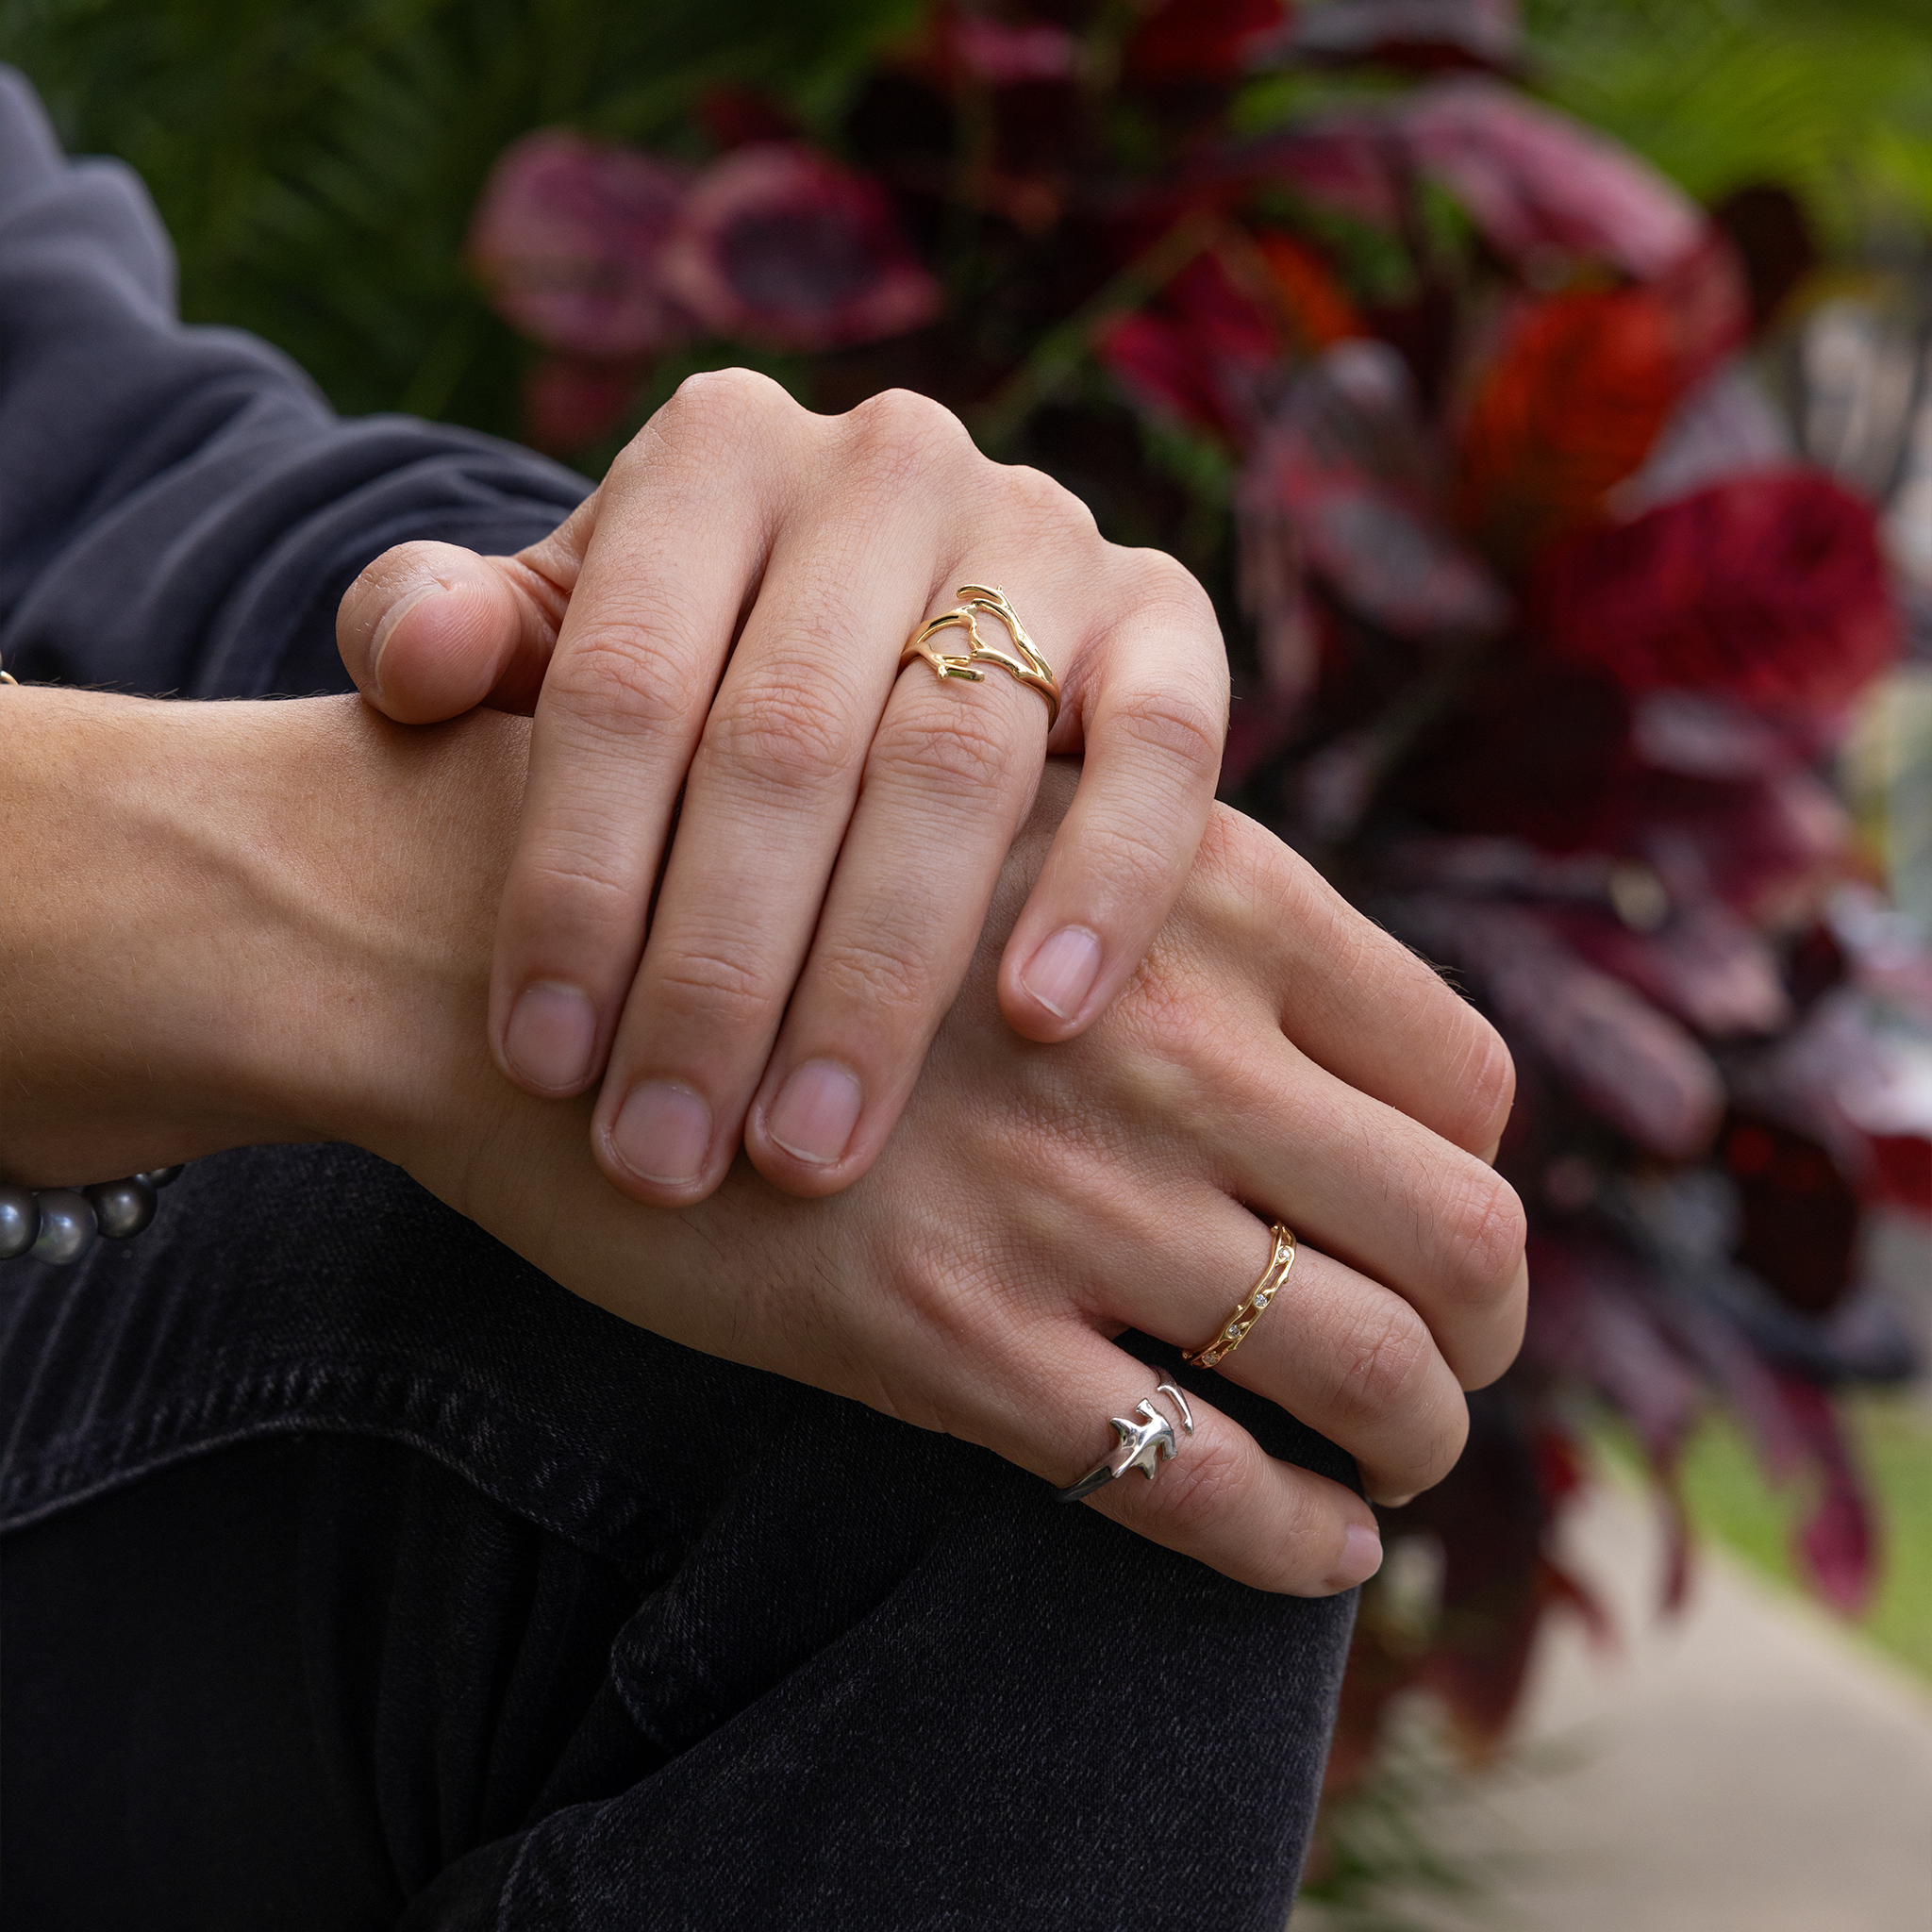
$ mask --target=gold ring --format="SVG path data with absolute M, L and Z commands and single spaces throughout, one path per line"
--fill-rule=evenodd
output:
M 1268 1262 L 1256 1285 L 1212 1339 L 1192 1353 L 1183 1352 L 1182 1360 L 1211 1369 L 1237 1348 L 1275 1294 L 1284 1286 L 1292 1268 L 1297 1250 L 1296 1238 L 1283 1224 L 1272 1224 L 1273 1248 Z
M 996 587 L 971 584 L 959 586 L 960 606 L 922 625 L 903 649 L 899 669 L 917 658 L 929 663 L 938 677 L 977 682 L 985 680 L 981 665 L 995 664 L 1046 699 L 1051 731 L 1060 708 L 1060 689 L 1053 670 L 1034 645 L 1003 592 Z M 998 618 L 1008 632 L 1014 648 L 1011 653 L 986 642 L 979 634 L 975 612 Z M 957 627 L 967 631 L 968 644 L 964 655 L 949 655 L 936 648 L 930 641 L 941 631 Z

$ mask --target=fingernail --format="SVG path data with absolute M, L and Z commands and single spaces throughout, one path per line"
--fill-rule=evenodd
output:
M 611 1145 L 624 1166 L 641 1178 L 672 1184 L 690 1183 L 701 1174 L 709 1147 L 712 1126 L 710 1109 L 699 1096 L 684 1088 L 661 1080 L 639 1084 L 627 1095 L 610 1129 Z
M 1020 977 L 1023 987 L 1058 1019 L 1070 1019 L 1078 1013 L 1091 991 L 1101 965 L 1101 946 L 1096 935 L 1083 928 L 1066 927 L 1054 934 L 1038 948 Z
M 845 1068 L 824 1060 L 810 1060 L 800 1066 L 788 1077 L 767 1117 L 767 1132 L 776 1144 L 801 1160 L 819 1165 L 832 1164 L 843 1155 L 864 1103 L 858 1080 Z
M 1372 1527 L 1353 1523 L 1347 1529 L 1343 1556 L 1337 1572 L 1327 1579 L 1328 1588 L 1338 1592 L 1359 1585 L 1378 1571 L 1383 1561 L 1383 1548 L 1378 1533 Z
M 414 589 L 393 603 L 381 619 L 372 638 L 369 675 L 373 694 L 379 698 L 383 691 L 381 674 L 382 659 L 394 631 L 406 616 L 427 598 L 446 593 L 447 586 L 433 580 Z
M 514 1005 L 505 1034 L 504 1055 L 512 1069 L 533 1088 L 556 1092 L 580 1087 L 589 1078 L 596 1028 L 595 1016 L 588 997 L 576 988 L 562 983 L 541 981 L 529 985 Z

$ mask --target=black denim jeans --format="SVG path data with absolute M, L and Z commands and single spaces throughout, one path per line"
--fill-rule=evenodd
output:
M 575 1300 L 380 1162 L 344 1148 L 252 1150 L 192 1167 L 152 1233 L 67 1274 L 27 1267 L 0 1275 L 0 1413 L 12 1421 L 1 1485 L 0 1608 L 0 1924 L 45 1932 L 300 1932 L 397 1925 L 415 1932 L 819 1927 L 1276 1930 L 1287 1914 L 1315 1802 L 1354 1604 L 1263 1595 L 1139 1539 L 990 1454 L 773 1376 L 691 1353 Z M 1213 1394 L 1277 1453 L 1348 1480 L 1347 1458 L 1277 1410 L 1216 1379 Z M 1204 1382 L 1156 1343 L 1130 1342 L 1170 1376 Z

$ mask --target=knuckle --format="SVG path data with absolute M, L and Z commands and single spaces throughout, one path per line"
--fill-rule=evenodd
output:
M 1411 1410 L 1427 1377 L 1435 1346 L 1424 1323 L 1407 1304 L 1369 1310 L 1355 1324 L 1340 1353 L 1341 1393 L 1360 1416 L 1377 1418 Z
M 874 749 L 875 775 L 899 785 L 955 800 L 979 801 L 1002 788 L 1012 762 L 1012 745 L 998 730 L 990 707 L 954 701 L 943 708 L 920 706 L 920 715 L 895 722 Z
M 1095 543 L 1100 541 L 1097 524 L 1088 504 L 1059 482 L 1031 466 L 991 464 L 996 514 L 1016 519 L 1021 526 L 1059 546 L 1071 540 Z
M 702 712 L 709 693 L 695 674 L 688 654 L 677 651 L 662 635 L 643 625 L 607 621 L 553 660 L 544 681 L 544 697 L 587 724 L 649 733 L 682 728 Z
M 1452 1291 L 1467 1306 L 1487 1309 L 1498 1304 L 1509 1289 L 1526 1244 L 1526 1218 L 1520 1199 L 1510 1185 L 1486 1167 L 1480 1167 L 1450 1204 L 1444 1221 Z
M 1514 1062 L 1505 1042 L 1492 1024 L 1472 1011 L 1474 1028 L 1463 1079 L 1467 1111 L 1464 1126 L 1464 1143 L 1474 1149 L 1489 1149 L 1500 1141 L 1513 1108 L 1516 1081 Z
M 775 991 L 754 951 L 747 945 L 735 945 L 723 936 L 713 936 L 709 942 L 681 945 L 662 961 L 647 965 L 647 985 L 652 1011 L 675 1020 L 680 1027 L 694 1024 L 734 1030 L 768 1023 L 775 1003 Z
M 696 421 L 718 419 L 736 424 L 750 415 L 769 412 L 791 401 L 783 389 L 770 378 L 740 366 L 691 374 L 682 380 L 665 408 L 676 415 Z
M 1164 1533 L 1183 1541 L 1198 1538 L 1244 1504 L 1260 1474 L 1257 1453 L 1222 1434 L 1206 1441 L 1189 1442 L 1186 1452 L 1162 1464 L 1158 1480 L 1144 1487 L 1147 1493 L 1140 1499 L 1141 1515 Z
M 855 760 L 852 708 L 828 701 L 824 690 L 801 671 L 774 673 L 760 679 L 756 691 L 720 702 L 711 714 L 694 765 L 694 777 L 791 791 L 819 791 Z
M 1109 723 L 1139 749 L 1183 769 L 1189 776 L 1219 772 L 1225 733 L 1226 717 L 1224 708 L 1182 686 L 1139 686 L 1109 699 Z
M 933 998 L 935 984 L 930 965 L 908 934 L 877 930 L 870 934 L 841 937 L 827 941 L 812 961 L 811 972 L 840 1006 L 872 1017 L 871 1029 L 876 1039 L 880 1035 L 877 1018 L 887 1013 L 924 1010 Z
M 675 468 L 726 464 L 750 445 L 766 443 L 783 431 L 787 415 L 803 419 L 808 413 L 773 379 L 743 368 L 732 367 L 690 375 L 613 460 L 608 481 L 627 484 L 647 476 L 667 460 Z
M 1129 572 L 1128 583 L 1136 604 L 1141 608 L 1171 612 L 1191 621 L 1204 621 L 1219 633 L 1211 600 L 1201 582 L 1172 555 L 1156 549 L 1143 548 L 1122 552 Z
M 962 422 L 950 410 L 930 398 L 907 390 L 895 389 L 879 392 L 855 408 L 846 418 L 853 454 L 866 469 L 878 471 L 886 481 L 895 481 L 914 474 L 935 461 L 976 454 Z

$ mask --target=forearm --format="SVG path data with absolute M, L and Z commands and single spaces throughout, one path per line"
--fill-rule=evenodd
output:
M 347 698 L 278 705 L 175 705 L 25 688 L 0 692 L 9 842 L 21 856 L 0 898 L 0 1174 L 25 1184 L 75 1184 L 257 1141 L 342 1138 L 391 1152 L 467 1058 L 480 999 L 493 905 L 521 787 L 524 726 L 491 715 L 434 734 L 397 730 Z
M 482 1022 L 494 917 L 523 791 L 528 724 L 490 711 L 436 728 L 396 727 L 355 699 L 220 705 L 164 703 L 24 688 L 1 691 L 9 831 L 33 858 L 0 894 L 0 1180 L 73 1186 L 240 1144 L 343 1139 L 384 1156 L 586 1297 L 678 1339 L 772 1367 L 797 1366 L 736 1336 L 743 1302 L 713 1291 L 723 1248 L 780 1214 L 802 1241 L 810 1209 L 777 1200 L 748 1175 L 708 1211 L 681 1215 L 620 1200 L 587 1157 L 587 1102 L 537 1101 L 511 1089 L 489 1060 Z

